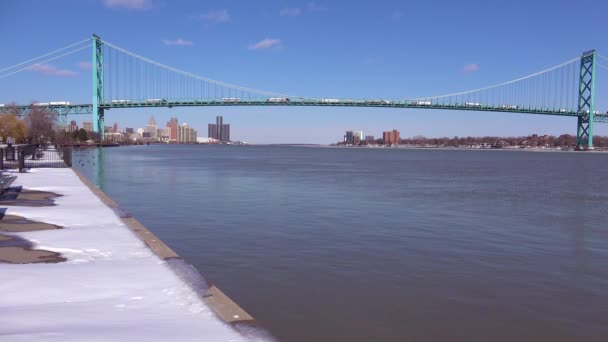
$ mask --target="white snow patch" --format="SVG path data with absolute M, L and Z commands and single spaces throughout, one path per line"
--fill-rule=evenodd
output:
M 167 263 L 156 256 L 125 226 L 110 208 L 105 205 L 82 183 L 71 169 L 38 169 L 19 175 L 15 183 L 25 188 L 55 192 L 64 195 L 55 199 L 56 207 L 8 207 L 7 214 L 19 215 L 34 220 L 61 225 L 64 229 L 15 234 L 34 242 L 36 247 L 61 253 L 68 261 L 63 263 L 18 265 L 0 264 L 0 335 L 3 341 L 169 341 L 244 341 L 253 337 L 242 335 L 219 319 L 196 293 L 170 269 Z

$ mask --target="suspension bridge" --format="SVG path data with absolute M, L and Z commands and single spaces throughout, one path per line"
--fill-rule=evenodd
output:
M 147 58 L 113 44 L 94 35 L 90 38 L 67 46 L 35 58 L 0 70 L 0 80 L 10 76 L 86 49 L 92 49 L 92 104 L 74 104 L 67 102 L 44 102 L 14 106 L 0 105 L 0 114 L 26 115 L 35 108 L 43 108 L 64 117 L 70 114 L 92 114 L 93 130 L 104 136 L 104 115 L 106 111 L 117 108 L 203 106 L 306 106 L 408 108 L 538 114 L 572 117 L 577 119 L 577 149 L 593 149 L 594 123 L 608 123 L 608 113 L 598 111 L 595 104 L 596 66 L 608 70 L 608 59 L 593 50 L 557 65 L 524 77 L 482 88 L 448 94 L 418 98 L 380 99 L 309 98 L 259 90 L 214 80 L 187 72 Z

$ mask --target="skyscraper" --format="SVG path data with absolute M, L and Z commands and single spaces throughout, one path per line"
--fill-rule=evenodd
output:
M 173 117 L 167 122 L 166 127 L 170 129 L 169 136 L 169 142 L 177 142 L 177 138 L 178 132 L 177 133 L 178 127 L 178 119 Z
M 347 144 L 353 144 L 354 142 L 354 135 L 353 131 L 346 131 L 346 134 L 344 136 L 344 142 Z
M 208 124 L 208 137 L 218 140 L 222 142 L 230 142 L 230 124 L 223 124 L 223 116 L 216 116 L 216 124 Z
M 82 123 L 82 127 L 85 131 L 89 132 L 92 132 L 93 130 L 93 126 L 92 122 L 84 122 Z
M 194 129 L 190 127 L 185 123 L 177 126 L 177 142 L 180 143 L 195 143 L 197 138 L 197 131 Z
M 222 127 L 220 135 L 220 141 L 225 142 L 229 142 L 230 140 L 230 125 L 228 124 L 222 124 Z
M 71 133 L 77 131 L 79 129 L 77 124 L 75 120 L 72 120 L 69 125 L 68 130 Z
M 217 125 L 215 124 L 208 124 L 208 137 L 217 140 L 219 140 L 217 134 Z
M 149 137 L 154 140 L 157 138 L 157 125 L 155 120 L 153 116 L 151 116 L 145 130 L 146 133 L 149 133 Z
M 357 145 L 360 144 L 363 139 L 363 131 L 354 131 L 353 134 L 353 143 Z

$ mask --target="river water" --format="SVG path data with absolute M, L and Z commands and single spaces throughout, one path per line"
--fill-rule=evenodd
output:
M 608 341 L 608 154 L 492 151 L 461 151 L 263 146 L 156 145 L 82 150 L 74 153 L 74 167 L 81 169 L 90 179 L 251 314 L 282 341 Z

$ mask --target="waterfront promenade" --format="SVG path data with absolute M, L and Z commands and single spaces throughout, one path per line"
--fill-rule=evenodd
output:
M 120 341 L 126 340 L 159 341 L 226 341 L 267 340 L 265 333 L 251 327 L 252 318 L 213 286 L 209 287 L 203 277 L 135 219 L 123 211 L 110 199 L 69 168 L 56 169 L 34 169 L 26 173 L 19 173 L 12 190 L 2 195 L 0 203 L 3 213 L 0 223 L 0 291 L 2 295 L 0 299 L 0 340 L 7 341 Z

